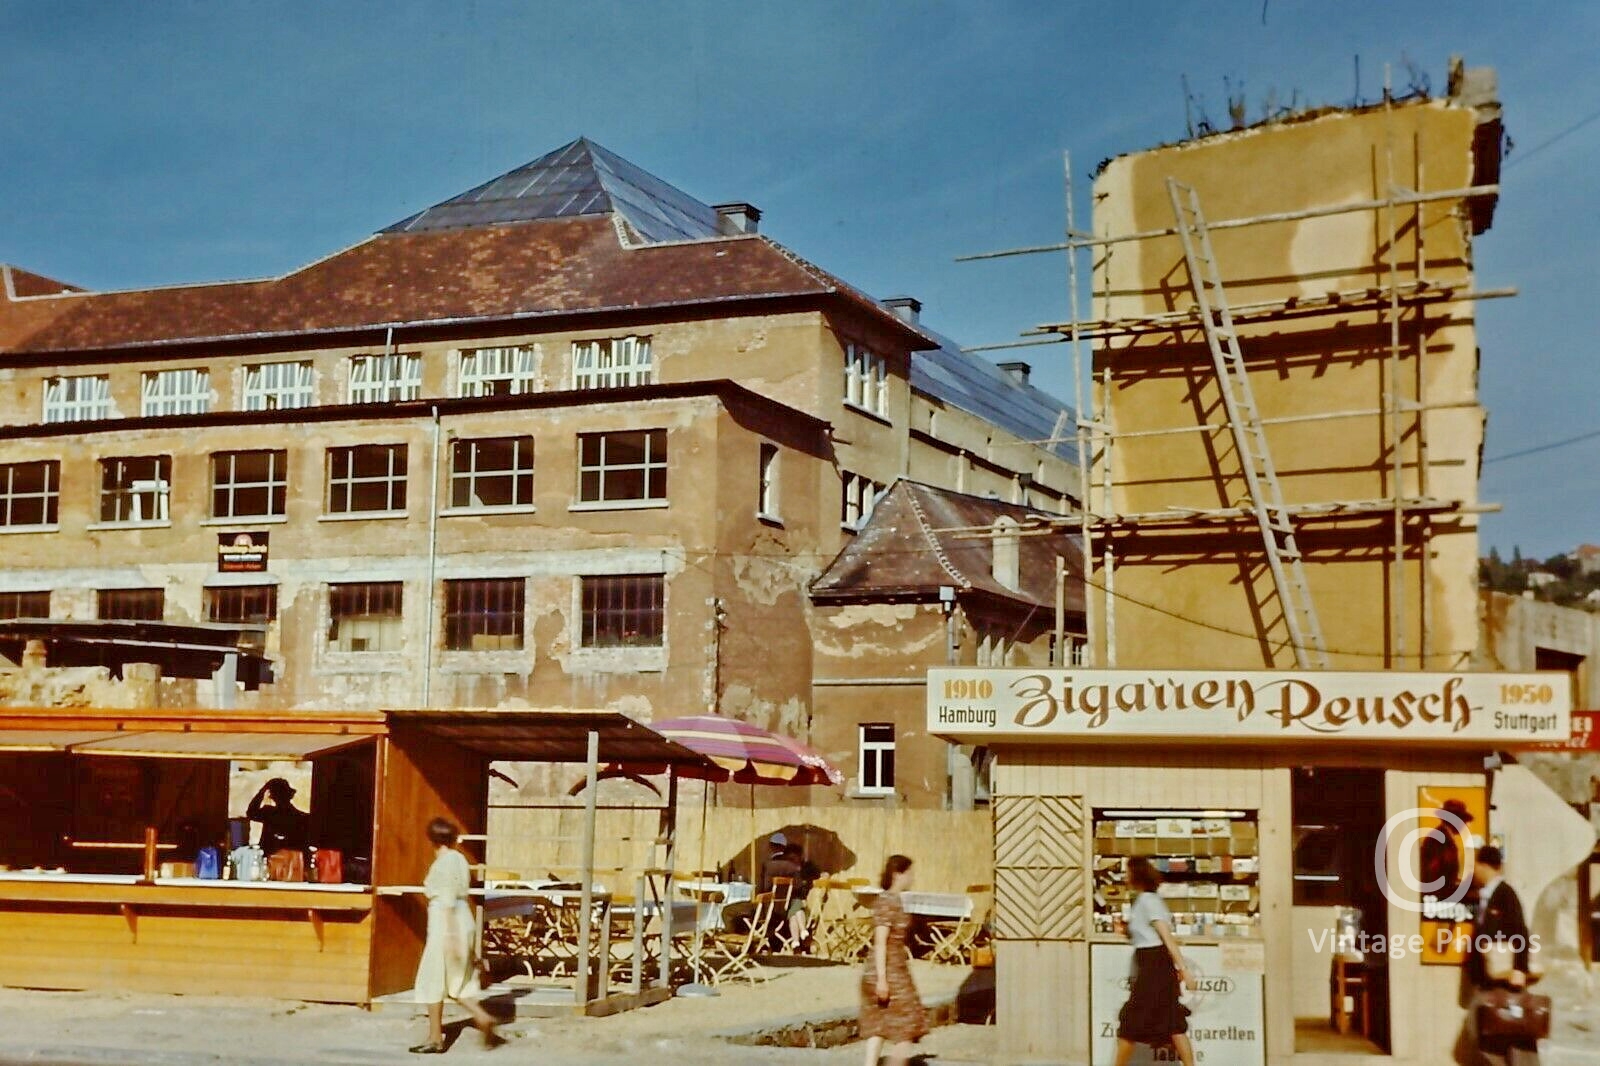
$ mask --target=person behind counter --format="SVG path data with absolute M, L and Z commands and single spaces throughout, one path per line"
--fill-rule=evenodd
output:
M 434 818 L 426 828 L 428 839 L 435 847 L 435 857 L 423 883 L 427 906 L 426 938 L 414 985 L 414 1001 L 427 1004 L 429 1029 L 427 1042 L 408 1049 L 415 1054 L 435 1054 L 444 1053 L 443 1014 L 444 999 L 451 998 L 467 1010 L 490 1050 L 506 1042 L 496 1032 L 494 1018 L 477 1003 L 482 994 L 473 947 L 476 926 L 468 900 L 472 876 L 466 859 L 456 847 L 460 830 L 446 818 Z
M 263 824 L 259 847 L 267 857 L 281 851 L 304 852 L 310 843 L 310 815 L 294 807 L 292 801 L 296 791 L 286 779 L 279 777 L 268 780 L 249 802 L 246 814 L 249 819 Z M 271 802 L 270 807 L 264 803 L 268 798 Z
M 1180 948 L 1172 932 L 1173 918 L 1158 889 L 1161 879 L 1153 864 L 1144 857 L 1133 857 L 1127 863 L 1127 882 L 1137 893 L 1128 919 L 1128 933 L 1134 952 L 1132 983 L 1128 999 L 1120 1011 L 1115 1066 L 1127 1066 L 1138 1043 L 1159 1047 L 1170 1042 L 1184 1066 L 1195 1066 L 1195 1055 L 1187 1033 L 1187 1009 L 1180 1003 L 1181 987 L 1193 984 Z

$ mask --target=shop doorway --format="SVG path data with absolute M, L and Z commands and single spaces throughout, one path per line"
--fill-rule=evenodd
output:
M 1360 949 L 1388 939 L 1387 904 L 1379 887 L 1373 851 L 1386 819 L 1384 770 L 1304 767 L 1293 770 L 1294 877 L 1293 900 L 1294 945 L 1293 1000 L 1295 1007 L 1297 1052 L 1375 1056 L 1389 1054 L 1389 988 L 1387 954 Z

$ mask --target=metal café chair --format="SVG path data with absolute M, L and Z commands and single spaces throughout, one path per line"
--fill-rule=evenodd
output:
M 953 965 L 965 965 L 970 963 L 971 949 L 976 946 L 988 927 L 992 911 L 992 885 L 974 884 L 966 887 L 970 908 L 966 916 L 956 919 L 926 919 L 923 923 L 927 940 L 929 961 Z

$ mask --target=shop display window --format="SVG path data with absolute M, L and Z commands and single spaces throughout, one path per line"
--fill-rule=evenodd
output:
M 1161 893 L 1172 912 L 1176 936 L 1210 938 L 1259 936 L 1260 914 L 1259 870 L 1260 866 L 1259 832 L 1256 812 L 1241 810 L 1152 810 L 1109 808 L 1094 810 L 1094 925 L 1096 934 L 1115 934 L 1126 920 L 1134 895 L 1126 880 L 1127 861 L 1134 857 L 1148 858 L 1162 875 Z

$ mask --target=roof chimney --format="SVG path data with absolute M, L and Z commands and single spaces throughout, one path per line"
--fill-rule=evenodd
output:
M 1019 361 L 997 363 L 998 368 L 1011 378 L 1014 383 L 1021 386 L 1029 385 L 1031 369 L 1030 363 Z
M 718 215 L 724 231 L 731 233 L 757 233 L 761 211 L 753 205 L 745 202 L 731 202 L 714 205 L 714 209 Z
M 882 304 L 903 320 L 912 325 L 918 325 L 922 303 L 914 297 L 908 296 L 897 296 L 884 299 Z

